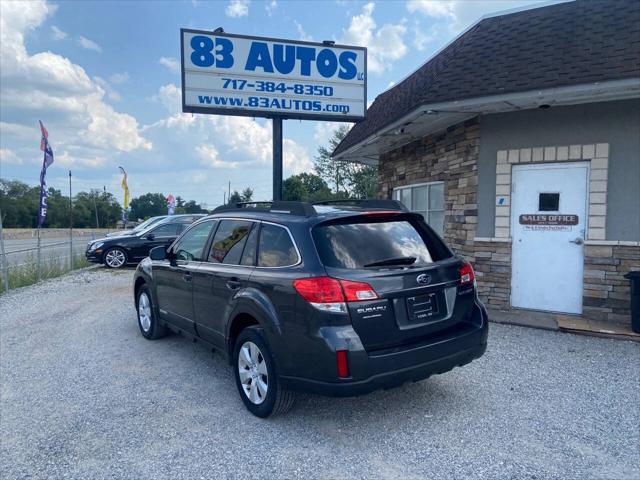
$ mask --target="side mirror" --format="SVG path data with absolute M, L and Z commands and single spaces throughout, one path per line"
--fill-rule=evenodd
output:
M 155 235 L 152 233 L 150 233 L 145 237 L 148 238 L 146 239 L 151 241 L 155 239 Z
M 165 246 L 159 246 L 151 249 L 150 252 L 149 257 L 153 260 L 165 260 L 167 257 L 167 251 Z

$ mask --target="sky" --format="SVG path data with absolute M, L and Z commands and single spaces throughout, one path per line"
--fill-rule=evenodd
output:
M 122 201 L 118 165 L 128 170 L 130 191 L 133 197 L 149 192 L 178 195 L 205 204 L 209 209 L 220 204 L 230 181 L 232 191 L 252 187 L 255 199 L 271 199 L 271 122 L 267 119 L 181 113 L 179 31 L 181 27 L 212 30 L 220 26 L 229 33 L 313 41 L 333 40 L 344 44 L 368 47 L 368 102 L 414 71 L 440 49 L 485 14 L 540 4 L 540 0 L 421 0 L 364 2 L 339 0 L 312 1 L 270 0 L 99 1 L 38 1 L 0 2 L 0 177 L 37 185 L 42 161 L 38 120 L 45 123 L 56 160 L 47 173 L 47 185 L 67 191 L 69 169 L 72 173 L 75 191 L 106 188 Z M 290 120 L 284 122 L 284 176 L 311 171 L 317 148 L 327 143 L 338 123 Z

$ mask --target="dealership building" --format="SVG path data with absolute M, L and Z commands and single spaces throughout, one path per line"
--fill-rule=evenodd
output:
M 624 275 L 631 270 L 640 270 L 640 2 L 580 0 L 486 17 L 477 22 L 401 82 L 378 96 L 368 110 L 365 120 L 355 125 L 332 155 L 339 160 L 378 165 L 380 198 L 395 198 L 423 216 L 457 252 L 468 258 L 475 267 L 480 297 L 495 310 L 525 309 L 579 315 L 586 319 L 630 324 L 630 286 Z

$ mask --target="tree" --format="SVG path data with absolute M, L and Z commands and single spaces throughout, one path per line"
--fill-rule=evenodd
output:
M 348 126 L 342 125 L 333 134 L 328 147 L 320 146 L 314 164 L 315 170 L 319 177 L 332 187 L 334 198 L 377 198 L 378 171 L 376 166 L 363 165 L 331 159 L 331 154 L 346 135 L 348 131 Z
M 332 194 L 327 182 L 317 175 L 312 173 L 302 173 L 295 176 L 299 178 L 308 193 L 308 197 L 309 201 L 327 200 L 332 198 Z
M 242 198 L 244 202 L 249 202 L 252 200 L 253 194 L 254 193 L 252 189 L 249 186 L 242 191 Z
M 238 203 L 243 201 L 243 199 L 240 193 L 236 190 L 234 190 L 234 191 L 230 196 L 228 200 L 228 203 Z
M 195 214 L 204 213 L 208 213 L 206 212 L 208 211 L 201 207 L 201 205 L 197 203 L 193 200 L 189 200 L 183 205 L 181 214 L 182 213 Z
M 282 196 L 283 200 L 288 201 L 308 201 L 309 197 L 309 194 L 307 189 L 298 175 L 292 176 L 284 180 L 283 185 L 283 192 Z
M 338 162 L 331 158 L 331 154 L 346 135 L 349 129 L 348 125 L 341 125 L 334 133 L 332 137 L 329 141 L 329 147 L 321 146 L 318 149 L 318 153 L 314 160 L 314 167 L 316 172 L 327 184 L 331 186 L 334 193 L 342 192 L 348 192 L 348 171 L 350 164 L 343 162 Z
M 167 213 L 167 204 L 165 196 L 161 193 L 147 193 L 131 200 L 130 205 L 131 210 L 130 219 L 134 220 L 141 219 L 146 219 L 153 216 L 166 215 Z

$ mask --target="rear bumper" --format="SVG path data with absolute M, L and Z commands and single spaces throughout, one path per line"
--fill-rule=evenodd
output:
M 432 375 L 444 373 L 458 366 L 464 365 L 482 356 L 487 349 L 488 321 L 485 308 L 477 304 L 473 323 L 465 323 L 458 332 L 450 333 L 410 346 L 369 353 L 363 350 L 349 351 L 349 361 L 352 378 L 342 380 L 328 381 L 284 375 L 279 377 L 284 388 L 292 390 L 306 391 L 329 396 L 354 396 L 366 394 L 376 390 L 393 388 L 409 382 L 422 380 Z M 325 360 L 335 365 L 335 353 Z

